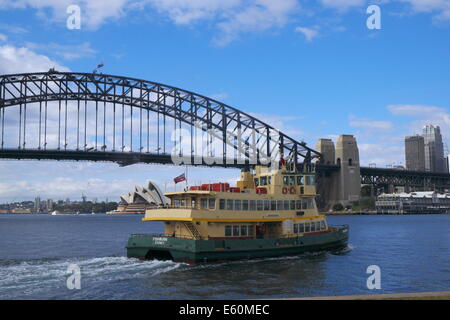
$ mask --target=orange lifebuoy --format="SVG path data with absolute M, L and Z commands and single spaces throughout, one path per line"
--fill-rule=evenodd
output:
M 296 192 L 296 190 L 294 186 L 291 186 L 289 191 L 291 195 L 292 194 L 295 194 Z
M 287 187 L 283 187 L 282 192 L 283 194 L 287 194 L 288 192 L 288 191 Z

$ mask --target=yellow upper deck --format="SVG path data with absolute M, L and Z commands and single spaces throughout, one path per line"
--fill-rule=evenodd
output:
M 206 221 L 215 222 L 248 221 L 252 222 L 259 221 L 281 221 L 289 219 L 306 219 L 318 216 L 314 198 L 316 193 L 314 172 L 290 172 L 283 168 L 272 171 L 265 167 L 257 166 L 254 171 L 242 171 L 236 187 L 230 187 L 226 184 L 211 184 L 199 186 L 192 186 L 182 191 L 165 193 L 171 201 L 169 207 L 147 210 L 144 221 L 154 220 L 165 221 Z

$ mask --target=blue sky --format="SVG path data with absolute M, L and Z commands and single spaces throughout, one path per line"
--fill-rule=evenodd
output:
M 215 98 L 256 116 L 294 137 L 314 145 L 319 137 L 335 137 L 340 134 L 353 134 L 357 137 L 362 165 L 375 163 L 379 166 L 404 164 L 404 136 L 419 133 L 423 125 L 430 123 L 440 125 L 446 143 L 450 138 L 450 0 L 388 0 L 378 1 L 352 0 L 129 0 L 96 1 L 88 0 L 20 0 L 16 1 L 0 0 L 0 73 L 40 71 L 53 67 L 90 73 L 101 60 L 105 63 L 104 73 L 122 75 L 160 82 L 186 89 Z M 171 167 L 136 165 L 124 168 L 112 164 L 0 161 L 0 202 L 35 198 L 80 198 L 82 191 L 92 197 L 116 199 L 136 184 L 144 184 L 146 179 L 152 179 L 164 186 L 165 181 L 171 189 L 171 179 L 183 169 Z M 66 28 L 67 8 L 72 3 L 81 7 L 81 30 L 70 30 Z M 381 7 L 381 30 L 368 30 L 366 9 L 371 3 Z M 191 183 L 198 181 L 207 182 L 211 174 L 210 169 L 192 168 L 189 172 Z M 217 176 L 231 182 L 238 174 L 238 170 L 217 170 Z

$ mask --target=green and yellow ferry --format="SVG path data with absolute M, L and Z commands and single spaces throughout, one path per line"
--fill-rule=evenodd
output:
M 164 221 L 164 234 L 135 234 L 129 238 L 127 246 L 127 256 L 142 259 L 150 259 L 171 260 L 179 262 L 192 263 L 289 255 L 295 255 L 300 253 L 343 248 L 347 245 L 349 231 L 348 226 L 328 226 L 325 216 L 319 214 L 315 201 L 316 192 L 314 168 L 307 172 L 289 171 L 284 167 L 274 170 L 261 166 L 257 166 L 253 169 L 243 169 L 236 187 L 231 187 L 226 183 L 204 184 L 200 186 L 192 186 L 182 191 L 164 194 L 170 199 L 170 205 L 146 210 L 144 221 Z

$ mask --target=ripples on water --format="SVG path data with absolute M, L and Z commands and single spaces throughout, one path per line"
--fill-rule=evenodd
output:
M 301 255 L 297 256 L 190 265 L 168 261 L 142 261 L 126 258 L 124 249 L 129 233 L 161 232 L 161 223 L 142 223 L 139 216 L 22 216 L 0 215 L 0 299 L 172 299 L 259 298 L 374 293 L 366 288 L 366 267 L 377 263 L 382 271 L 382 292 L 392 292 L 450 290 L 450 262 L 449 258 L 450 236 L 450 216 L 380 216 L 376 217 L 360 216 L 329 217 L 330 223 L 350 225 L 350 245 L 340 252 L 326 252 Z M 68 290 L 66 286 L 67 269 L 70 264 L 77 264 L 81 270 L 81 290 Z

